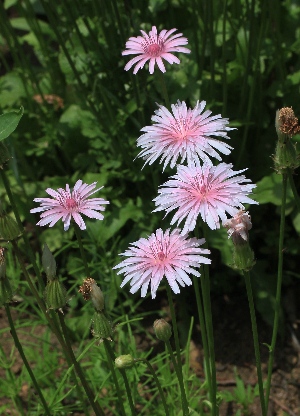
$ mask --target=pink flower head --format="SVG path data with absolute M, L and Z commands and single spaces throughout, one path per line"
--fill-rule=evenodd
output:
M 90 185 L 83 183 L 82 180 L 78 180 L 75 185 L 72 193 L 68 184 L 66 185 L 66 189 L 59 188 L 57 191 L 47 187 L 46 192 L 54 199 L 48 198 L 35 198 L 34 201 L 41 203 L 41 207 L 30 210 L 31 213 L 46 211 L 41 214 L 41 218 L 37 225 L 44 226 L 48 224 L 51 228 L 60 218 L 64 223 L 64 229 L 66 232 L 69 228 L 72 216 L 81 230 L 87 229 L 84 221 L 80 214 L 84 214 L 90 218 L 95 218 L 101 220 L 105 217 L 102 214 L 96 211 L 104 211 L 105 209 L 104 205 L 110 203 L 102 198 L 95 198 L 87 199 L 93 194 L 99 191 L 102 187 L 95 190 L 97 182 L 95 182 Z
M 234 129 L 227 127 L 228 119 L 220 117 L 221 115 L 210 116 L 211 111 L 207 110 L 202 113 L 206 105 L 206 101 L 198 101 L 194 109 L 187 108 L 186 103 L 178 100 L 176 104 L 171 105 L 173 114 L 165 107 L 161 105 L 152 117 L 153 125 L 142 128 L 145 133 L 137 139 L 137 145 L 143 149 L 138 155 L 146 160 L 150 165 L 161 156 L 160 162 L 164 161 L 163 171 L 170 162 L 171 169 L 175 166 L 178 158 L 181 156 L 181 164 L 186 158 L 189 165 L 201 160 L 208 162 L 210 161 L 209 157 L 214 157 L 219 160 L 222 160 L 216 150 L 227 155 L 231 152 L 232 147 L 225 143 L 210 136 L 219 136 L 228 140 L 227 131 Z
M 193 284 L 188 274 L 200 277 L 200 273 L 194 269 L 199 267 L 201 263 L 210 264 L 211 260 L 202 256 L 211 252 L 207 249 L 199 248 L 205 241 L 205 239 L 187 238 L 185 235 L 181 234 L 179 229 L 174 229 L 170 234 L 170 228 L 164 233 L 161 228 L 147 238 L 142 238 L 131 244 L 130 248 L 120 255 L 128 257 L 113 269 L 119 269 L 118 274 L 124 273 L 125 277 L 121 285 L 122 288 L 129 280 L 131 286 L 130 293 L 136 293 L 141 287 L 141 296 L 145 298 L 150 282 L 152 299 L 156 298 L 156 292 L 159 285 L 164 276 L 165 276 L 174 293 L 180 293 L 179 285 L 184 286 Z
M 227 218 L 225 212 L 232 216 L 236 214 L 239 208 L 244 208 L 242 203 L 257 204 L 257 202 L 252 200 L 247 195 L 257 186 L 253 184 L 241 184 L 250 181 L 243 175 L 235 176 L 247 169 L 233 172 L 231 164 L 220 163 L 216 167 L 206 163 L 202 166 L 178 166 L 177 174 L 171 177 L 162 187 L 159 191 L 159 195 L 154 200 L 157 207 L 154 211 L 159 211 L 166 210 L 166 214 L 175 209 L 178 209 L 171 222 L 171 225 L 177 221 L 179 225 L 186 218 L 185 224 L 183 229 L 183 233 L 194 230 L 198 216 L 201 215 L 202 220 L 212 229 L 220 228 L 219 218 L 224 222 Z
M 223 226 L 228 229 L 228 238 L 232 237 L 234 241 L 241 238 L 246 241 L 248 240 L 248 232 L 252 227 L 251 218 L 248 212 L 243 211 L 245 210 L 239 210 L 234 217 L 223 222 Z
M 141 29 L 142 36 L 134 37 L 130 37 L 126 44 L 126 50 L 122 52 L 122 55 L 138 55 L 130 60 L 126 65 L 124 69 L 127 71 L 135 64 L 137 64 L 134 69 L 133 73 L 136 74 L 145 64 L 149 60 L 149 73 L 153 75 L 155 62 L 158 66 L 163 73 L 166 72 L 162 57 L 171 64 L 175 63 L 179 64 L 180 60 L 170 52 L 175 52 L 190 53 L 190 50 L 180 45 L 187 45 L 188 40 L 179 33 L 170 37 L 177 29 L 166 30 L 162 30 L 158 36 L 157 29 L 154 25 L 149 33 L 149 35 Z

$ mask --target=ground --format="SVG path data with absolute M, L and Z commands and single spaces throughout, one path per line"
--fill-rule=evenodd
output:
M 246 299 L 237 294 L 229 296 L 220 295 L 212 297 L 213 314 L 215 333 L 215 348 L 218 389 L 232 391 L 236 388 L 235 372 L 239 375 L 245 384 L 253 387 L 257 381 L 248 305 Z M 300 352 L 297 340 L 292 338 L 288 331 L 286 336 L 282 339 L 278 339 L 274 366 L 270 405 L 268 416 L 282 416 L 286 415 L 295 416 L 300 416 L 300 373 L 299 356 Z M 204 375 L 202 366 L 203 356 L 198 327 L 193 334 L 190 350 L 190 367 L 202 379 Z M 270 343 L 271 337 L 271 328 L 258 316 L 259 339 L 261 344 L 261 352 L 263 367 L 263 377 L 266 378 L 267 368 L 268 349 L 262 343 Z M 0 317 L 1 346 L 8 357 L 14 344 L 9 331 L 2 332 L 8 325 L 4 308 L 0 308 Z M 241 408 L 241 415 L 246 415 L 241 406 L 223 402 L 220 408 L 220 416 L 236 415 L 237 411 Z M 250 407 L 248 415 L 259 416 L 259 400 L 257 397 Z M 15 360 L 12 370 L 16 375 L 20 372 L 22 362 L 17 352 L 15 352 Z M 19 391 L 19 395 L 26 409 L 26 401 L 28 397 L 28 388 L 25 384 Z M 143 348 L 147 340 L 138 336 L 137 341 L 139 348 Z M 31 336 L 25 331 L 19 334 L 21 339 L 29 341 Z M 0 367 L 0 381 L 5 377 L 5 370 Z M 0 397 L 0 406 L 8 402 L 8 398 Z M 9 415 L 18 415 L 12 405 Z M 42 327 L 36 326 L 35 331 L 43 331 Z M 164 303 L 161 298 L 159 302 Z

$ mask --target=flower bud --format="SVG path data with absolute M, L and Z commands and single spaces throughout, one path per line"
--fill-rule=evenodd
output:
M 54 310 L 63 308 L 66 305 L 67 301 L 67 293 L 65 288 L 63 284 L 59 282 L 60 281 L 56 278 L 52 280 L 49 280 L 46 286 L 44 294 L 46 303 L 48 308 L 50 309 L 54 309 Z
M 240 244 L 235 244 L 233 250 L 233 267 L 239 270 L 243 271 L 247 271 L 251 270 L 255 263 L 254 253 L 250 246 L 248 241 L 241 241 Z
M 81 287 L 80 287 L 79 291 L 83 296 L 85 300 L 86 300 L 90 299 L 92 302 L 96 311 L 103 311 L 105 306 L 104 296 L 102 291 L 101 290 L 97 285 L 95 280 L 91 278 L 86 278 L 88 279 L 85 279 Z
M 113 331 L 112 323 L 108 320 L 104 313 L 105 312 L 97 311 L 94 313 L 93 320 L 93 328 L 92 333 L 95 338 L 102 340 L 102 339 L 106 339 L 111 340 L 111 338 Z
M 170 325 L 163 319 L 157 319 L 159 320 L 155 320 L 153 327 L 157 338 L 165 342 L 169 340 L 172 334 L 172 329 Z
M 134 358 L 129 354 L 127 355 L 122 355 L 116 358 L 115 360 L 115 364 L 116 368 L 121 369 L 126 369 L 131 368 L 134 366 L 135 362 Z
M 45 244 L 43 249 L 42 260 L 42 264 L 48 280 L 52 280 L 55 278 L 56 274 L 56 262 L 54 257 L 50 251 L 47 245 L 48 244 Z
M 2 214 L 0 217 L 0 234 L 1 238 L 8 241 L 16 239 L 19 236 L 21 232 L 19 227 L 16 221 L 8 215 Z

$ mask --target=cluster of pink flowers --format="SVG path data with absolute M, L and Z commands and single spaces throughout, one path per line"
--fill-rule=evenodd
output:
M 206 101 L 197 102 L 195 108 L 188 108 L 185 102 L 178 100 L 176 104 L 171 105 L 171 112 L 161 104 L 152 118 L 153 124 L 140 129 L 143 133 L 137 140 L 137 145 L 142 149 L 137 156 L 145 159 L 145 165 L 154 163 L 158 158 L 163 165 L 163 170 L 169 165 L 174 169 L 179 159 L 181 164 L 177 166 L 177 173 L 161 186 L 154 201 L 156 206 L 154 212 L 165 210 L 166 215 L 171 211 L 176 210 L 170 225 L 184 223 L 183 230 L 163 231 L 159 229 L 147 238 L 142 238 L 131 245 L 129 249 L 121 254 L 127 258 L 113 268 L 125 275 L 121 287 L 130 282 L 132 294 L 141 288 L 141 296 L 145 296 L 150 284 L 152 298 L 156 297 L 156 291 L 161 281 L 165 276 L 174 293 L 179 293 L 179 287 L 192 284 L 189 274 L 199 277 L 200 273 L 196 269 L 201 263 L 210 265 L 210 260 L 202 255 L 210 254 L 209 250 L 198 247 L 204 244 L 204 239 L 188 238 L 187 233 L 194 230 L 199 217 L 213 230 L 220 228 L 220 219 L 228 230 L 229 235 L 247 240 L 248 231 L 251 227 L 250 216 L 244 210 L 244 204 L 257 204 L 248 196 L 256 186 L 242 174 L 246 169 L 234 172 L 232 164 L 223 163 L 220 154 L 227 155 L 231 153 L 232 147 L 218 138 L 229 139 L 227 134 L 232 128 L 228 127 L 228 119 L 222 118 L 220 114 L 211 116 L 211 110 L 205 110 Z M 86 228 L 81 214 L 101 220 L 104 216 L 97 211 L 104 211 L 104 205 L 110 203 L 102 198 L 88 198 L 102 188 L 94 190 L 96 183 L 89 185 L 78 180 L 72 192 L 67 184 L 65 189 L 54 190 L 49 188 L 45 191 L 53 198 L 37 198 L 33 201 L 41 203 L 39 208 L 32 209 L 31 212 L 43 212 L 37 225 L 52 227 L 60 218 L 63 222 L 65 231 L 69 228 L 72 217 L 82 230 Z M 154 25 L 148 34 L 141 29 L 142 36 L 132 37 L 126 42 L 126 49 L 121 55 L 137 55 L 128 62 L 125 67 L 126 72 L 135 64 L 134 75 L 149 61 L 149 72 L 153 75 L 155 63 L 164 74 L 166 70 L 162 58 L 171 64 L 181 62 L 172 52 L 191 53 L 185 46 L 189 41 L 179 33 L 175 34 L 177 29 L 163 30 L 158 34 L 157 29 Z M 215 166 L 211 158 L 221 162 Z M 233 217 L 229 220 L 226 213 Z M 186 161 L 187 166 L 181 165 Z

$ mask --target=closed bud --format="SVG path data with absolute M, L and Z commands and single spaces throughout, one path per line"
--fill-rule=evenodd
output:
M 50 309 L 54 309 L 54 310 L 63 308 L 66 305 L 67 301 L 67 293 L 65 288 L 63 284 L 56 278 L 57 279 L 49 280 L 46 286 L 44 294 L 46 303 L 48 308 Z
M 251 270 L 255 263 L 254 253 L 250 246 L 248 241 L 242 241 L 241 239 L 240 244 L 235 244 L 233 247 L 233 267 L 239 270 L 243 271 L 247 271 Z
M 9 216 L 4 214 L 3 216 L 3 213 L 0 217 L 0 234 L 1 238 L 8 241 L 16 239 L 20 234 L 20 229 L 18 225 L 14 219 Z
M 115 360 L 115 364 L 116 368 L 121 369 L 128 369 L 133 367 L 135 363 L 135 361 L 133 357 L 129 354 L 127 355 L 122 355 L 116 358 Z
M 56 274 L 56 262 L 54 257 L 50 251 L 47 245 L 48 244 L 45 244 L 43 249 L 42 258 L 42 264 L 48 280 L 52 280 L 55 278 Z
M 98 311 L 94 313 L 93 320 L 93 328 L 92 333 L 95 338 L 100 340 L 105 339 L 111 340 L 111 338 L 113 331 L 112 323 L 108 320 L 104 313 L 105 312 L 103 312 Z
M 153 327 L 157 338 L 165 342 L 169 340 L 172 334 L 172 329 L 170 325 L 163 319 L 159 319 L 155 321 Z

